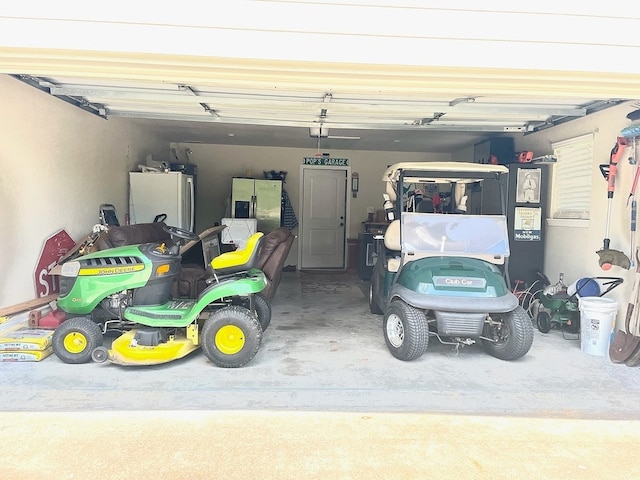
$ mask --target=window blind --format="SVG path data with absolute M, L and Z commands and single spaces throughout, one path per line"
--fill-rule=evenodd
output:
M 593 134 L 589 134 L 551 144 L 558 162 L 554 165 L 552 206 L 553 218 L 576 219 L 590 219 L 590 211 L 593 164 Z

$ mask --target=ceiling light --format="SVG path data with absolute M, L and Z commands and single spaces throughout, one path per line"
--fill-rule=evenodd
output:
M 317 126 L 313 126 L 309 128 L 309 135 L 314 138 L 320 138 L 318 137 L 324 138 L 328 137 L 329 133 L 329 129 L 327 128 L 323 128 L 322 124 Z
M 449 102 L 449 106 L 454 106 L 459 104 L 462 103 L 471 103 L 475 102 L 476 98 L 474 97 L 463 97 L 461 98 L 457 98 Z

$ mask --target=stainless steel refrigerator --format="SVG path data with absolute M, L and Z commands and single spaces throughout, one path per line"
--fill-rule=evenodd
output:
M 255 218 L 257 221 L 257 230 L 266 234 L 280 227 L 281 223 L 282 205 L 282 180 L 268 180 L 245 178 L 232 178 L 231 206 L 231 212 L 232 218 Z
M 151 223 L 160 215 L 166 214 L 165 224 L 175 226 L 193 232 L 195 219 L 194 213 L 195 199 L 194 180 L 193 176 L 178 172 L 170 172 L 130 172 L 130 201 L 129 210 L 131 223 Z

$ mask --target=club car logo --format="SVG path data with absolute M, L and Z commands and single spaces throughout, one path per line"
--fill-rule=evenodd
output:
M 435 287 L 469 288 L 485 288 L 486 284 L 486 280 L 482 278 L 467 277 L 447 276 L 434 276 L 433 278 Z

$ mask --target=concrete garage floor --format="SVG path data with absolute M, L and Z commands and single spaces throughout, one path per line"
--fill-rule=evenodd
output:
M 128 368 L 107 364 L 66 365 L 53 356 L 38 363 L 0 363 L 0 439 L 4 456 L 0 477 L 19 479 L 52 478 L 238 478 L 581 478 L 630 477 L 640 473 L 640 466 L 631 459 L 640 439 L 640 381 L 638 369 L 612 364 L 608 358 L 583 354 L 578 340 L 566 340 L 556 329 L 544 336 L 537 331 L 531 353 L 516 362 L 505 362 L 486 355 L 478 345 L 457 351 L 432 339 L 427 354 L 414 362 L 400 362 L 388 353 L 382 333 L 382 317 L 370 314 L 367 299 L 368 284 L 351 273 L 326 274 L 297 272 L 285 274 L 274 302 L 272 323 L 263 338 L 262 347 L 250 364 L 240 369 L 215 368 L 201 352 L 163 366 Z

